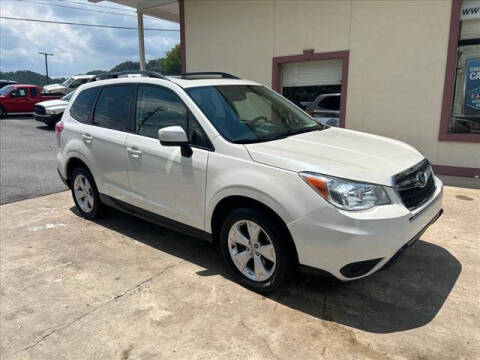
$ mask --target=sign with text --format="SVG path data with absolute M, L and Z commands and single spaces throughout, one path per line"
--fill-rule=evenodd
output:
M 473 58 L 471 59 L 467 59 L 466 63 L 465 82 L 464 109 L 464 115 L 480 115 L 480 58 Z
M 462 3 L 460 18 L 462 20 L 476 19 L 480 18 L 480 0 L 464 0 Z

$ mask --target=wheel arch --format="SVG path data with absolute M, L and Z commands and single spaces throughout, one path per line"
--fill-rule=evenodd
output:
M 244 207 L 257 209 L 263 211 L 280 226 L 282 227 L 286 237 L 287 244 L 295 262 L 298 266 L 298 255 L 296 247 L 290 232 L 287 226 L 287 221 L 275 211 L 271 207 L 260 201 L 251 197 L 243 195 L 229 195 L 217 202 L 212 212 L 212 215 L 210 219 L 210 223 L 213 243 L 218 244 L 221 225 L 223 221 L 228 215 L 232 211 L 235 209 Z
M 75 168 L 79 167 L 83 167 L 87 169 L 92 175 L 93 177 L 93 174 L 86 162 L 86 161 L 79 156 L 73 155 L 67 160 L 66 164 L 65 169 L 66 180 L 70 188 L 71 186 L 71 175 Z

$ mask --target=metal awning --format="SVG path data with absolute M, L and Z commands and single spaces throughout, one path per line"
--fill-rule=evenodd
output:
M 145 70 L 145 61 L 144 36 L 143 15 L 149 16 L 164 20 L 180 23 L 180 8 L 178 0 L 108 0 L 108 1 L 133 8 L 137 10 L 138 35 L 139 47 L 140 70 Z M 99 3 L 106 0 L 87 0 L 90 2 L 95 3 Z
M 179 11 L 179 7 L 178 0 L 107 0 L 109 1 L 121 5 L 127 6 L 135 9 L 142 14 L 165 20 L 180 23 Z M 105 0 L 87 0 L 93 3 L 99 3 Z

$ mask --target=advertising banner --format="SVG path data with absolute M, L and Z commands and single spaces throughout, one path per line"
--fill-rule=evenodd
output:
M 480 115 L 480 58 L 474 58 L 470 59 L 467 59 L 466 64 L 465 82 L 464 113 L 466 115 Z

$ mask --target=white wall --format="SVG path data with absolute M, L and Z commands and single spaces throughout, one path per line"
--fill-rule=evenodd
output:
M 466 143 L 439 142 L 438 138 L 445 71 L 451 5 L 451 1 L 378 1 L 349 0 L 341 1 L 262 1 L 219 1 L 185 0 L 185 8 L 187 71 L 227 71 L 271 86 L 272 70 L 272 57 L 301 54 L 305 49 L 313 49 L 317 52 L 350 50 L 346 116 L 346 127 L 388 136 L 408 142 L 424 153 L 434 164 L 480 168 L 480 143 Z

